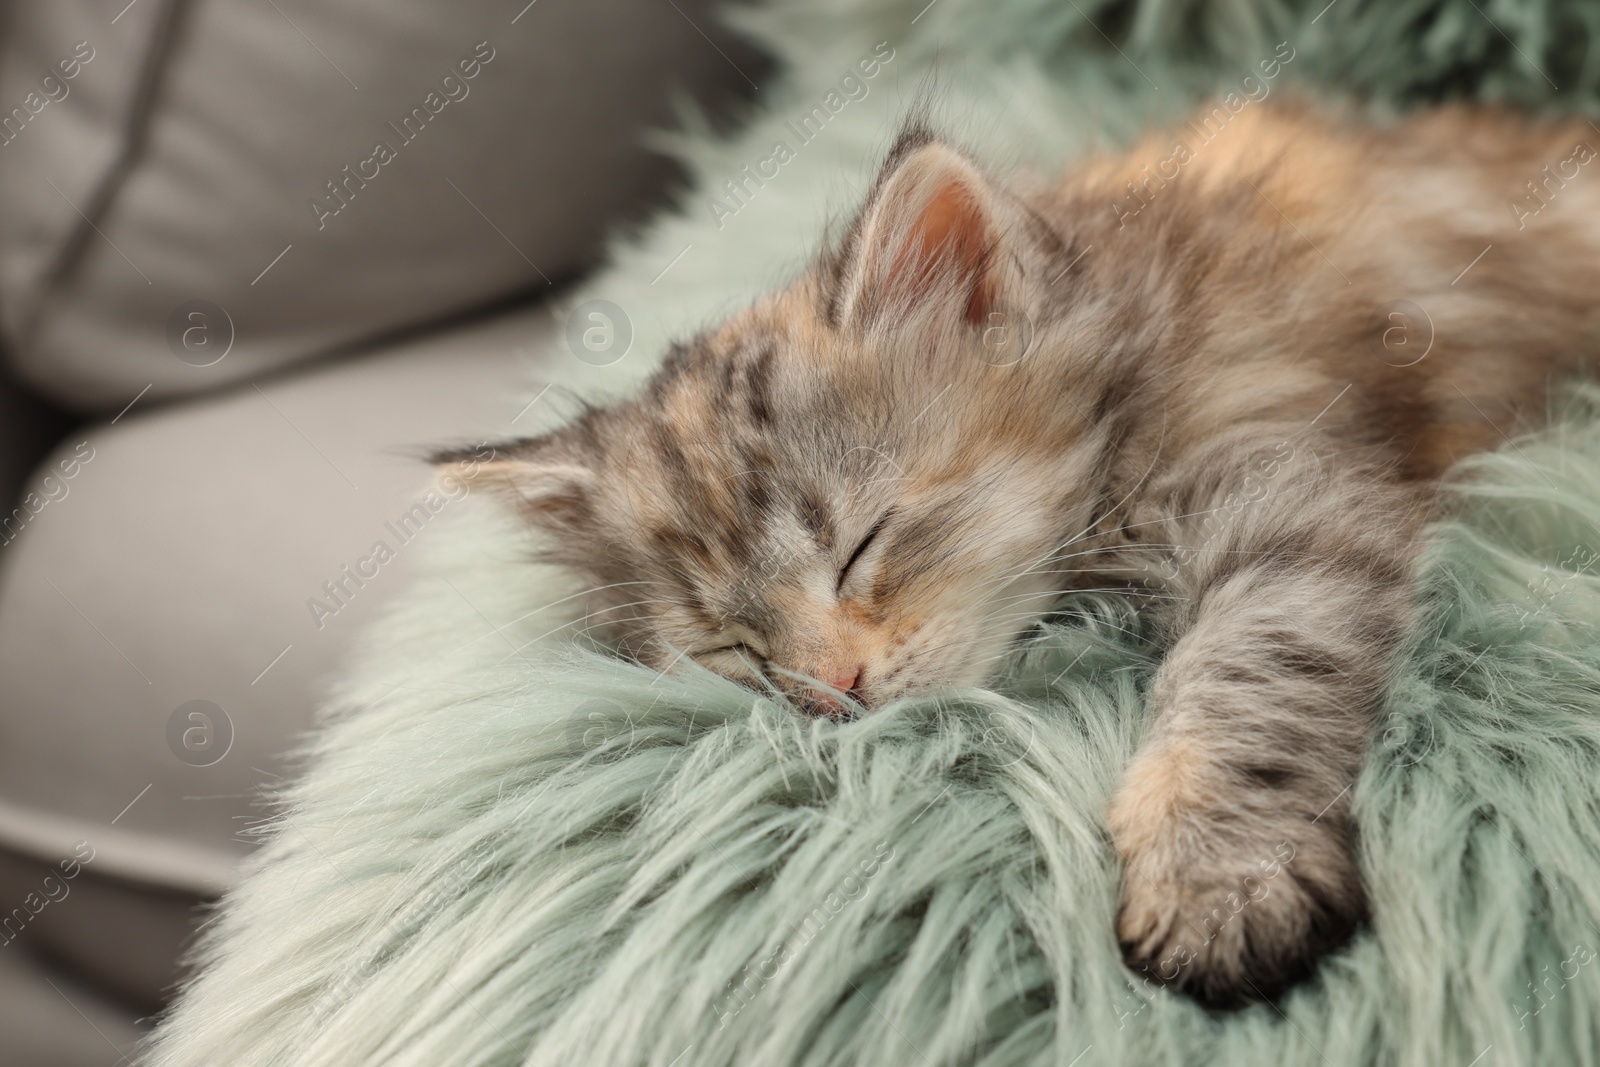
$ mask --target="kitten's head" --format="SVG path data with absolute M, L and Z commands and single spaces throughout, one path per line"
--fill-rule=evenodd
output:
M 544 537 L 550 559 L 579 569 L 594 588 L 586 622 L 605 626 L 626 651 L 662 670 L 684 655 L 736 680 L 777 685 L 810 711 L 838 714 L 905 695 L 982 682 L 1057 595 L 1066 566 L 1051 555 L 1088 521 L 1096 493 L 1088 473 L 1098 448 L 1038 351 L 1049 329 L 1049 281 L 1071 257 L 1053 232 L 955 150 L 913 129 L 898 140 L 859 219 L 843 242 L 795 284 L 671 351 L 642 396 L 614 406 L 589 408 L 571 424 L 543 436 L 497 444 L 492 461 L 462 465 L 477 485 L 500 488 Z

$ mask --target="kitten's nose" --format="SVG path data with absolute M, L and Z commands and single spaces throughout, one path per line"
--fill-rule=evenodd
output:
M 858 688 L 863 670 L 862 666 L 857 667 L 837 673 L 829 682 L 830 687 L 842 693 L 851 694 Z
M 817 677 L 827 680 L 827 687 L 809 686 L 805 704 L 813 714 L 831 717 L 836 717 L 849 710 L 841 697 L 848 696 L 861 699 L 860 689 L 865 666 L 859 666 L 817 672 Z

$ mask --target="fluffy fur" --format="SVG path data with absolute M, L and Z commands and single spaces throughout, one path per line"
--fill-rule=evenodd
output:
M 1127 972 L 1111 930 L 1120 876 L 1101 815 L 1140 738 L 1157 652 L 1119 599 L 1091 593 L 1015 662 L 999 690 L 904 704 L 846 727 L 810 720 L 705 672 L 671 678 L 603 656 L 542 653 L 530 644 L 550 629 L 518 530 L 465 512 L 435 545 L 437 574 L 382 633 L 383 651 L 360 669 L 315 747 L 312 773 L 285 793 L 271 842 L 208 933 L 203 965 L 145 1062 L 170 1067 L 612 1064 L 966 1064 L 1291 1063 L 1468 1063 L 1488 1045 L 1502 1064 L 1588 1063 L 1600 1058 L 1600 895 L 1600 715 L 1600 566 L 1578 570 L 1600 547 L 1600 395 L 1554 433 L 1482 459 L 1470 522 L 1445 529 L 1423 574 L 1426 609 L 1375 750 L 1351 796 L 1375 920 L 1286 999 L 1220 1018 Z M 1257 908 L 1284 885 L 1267 853 Z M 505 628 L 489 634 L 473 605 Z
M 1276 994 L 1346 936 L 1367 910 L 1350 849 L 1346 803 L 1410 617 L 1411 567 L 1432 488 L 1449 465 L 1544 410 L 1545 388 L 1600 346 L 1600 183 L 1581 181 L 1600 129 L 1480 108 L 1434 110 L 1393 126 L 1358 124 L 1307 106 L 1266 101 L 1249 111 L 1218 107 L 1113 157 L 1093 159 L 1037 189 L 1016 191 L 916 124 L 898 136 L 856 222 L 799 280 L 673 349 L 641 398 L 588 410 L 567 428 L 494 446 L 493 460 L 441 458 L 475 486 L 496 489 L 550 542 L 545 555 L 587 578 L 586 621 L 648 665 L 668 671 L 687 659 L 821 714 L 846 715 L 916 695 L 985 683 L 1064 592 L 1102 587 L 1138 594 L 1170 650 L 1151 695 L 1157 725 L 1113 802 L 1109 823 L 1127 867 L 1118 929 L 1134 966 L 1217 1005 Z M 1277 892 L 1240 911 L 1274 853 Z M 1263 70 L 1294 58 L 1286 43 Z
M 1444 544 L 1429 578 L 1435 597 L 1383 734 L 1400 757 L 1373 760 L 1352 796 L 1377 920 L 1303 995 L 1219 1023 L 1123 977 L 1109 932 L 1117 879 L 1098 816 L 1131 755 L 1154 658 L 1113 602 L 1087 597 L 1089 626 L 1047 630 L 996 694 L 947 703 L 914 702 L 845 729 L 806 724 L 711 677 L 663 679 L 604 659 L 569 663 L 527 647 L 548 631 L 554 577 L 518 573 L 516 533 L 463 529 L 441 571 L 511 636 L 531 664 L 450 639 L 482 623 L 442 582 L 420 590 L 350 686 L 308 781 L 293 794 L 259 873 L 231 902 L 209 944 L 210 965 L 163 1032 L 154 1063 L 603 1062 L 1011 1062 L 1282 1061 L 1321 1051 L 1333 1062 L 1470 1060 L 1490 1043 L 1507 1059 L 1592 1058 L 1594 977 L 1581 956 L 1595 912 L 1591 803 L 1595 653 L 1577 616 L 1593 615 L 1587 578 L 1559 578 L 1554 614 L 1528 593 L 1562 571 L 1550 546 L 1588 544 L 1600 484 L 1571 457 L 1548 492 L 1519 458 L 1481 491 L 1514 498 Z M 1504 50 L 1493 27 L 1417 8 L 1341 4 L 1339 34 L 1313 29 L 1310 7 L 1081 8 L 1117 37 L 1134 69 L 1076 11 L 940 1 L 898 45 L 897 70 L 916 75 L 951 38 L 998 73 L 951 86 L 952 106 L 985 118 L 959 138 L 1002 163 L 997 146 L 1023 146 L 1034 161 L 1056 160 L 1202 90 L 1228 85 L 1287 37 L 1299 47 L 1298 69 L 1405 100 L 1477 78 L 1486 93 L 1538 98 L 1548 70 L 1568 93 L 1593 97 L 1594 77 L 1562 28 L 1588 9 L 1557 4 L 1511 33 L 1535 70 Z M 699 204 L 653 228 L 591 292 L 625 304 L 644 352 L 776 282 L 830 205 L 811 192 L 837 173 L 836 206 L 858 198 L 897 100 L 881 84 L 720 229 Z M 691 160 L 705 192 L 768 149 L 791 107 L 808 107 L 891 27 L 908 25 L 921 3 L 864 10 L 853 34 L 810 14 L 764 13 L 767 39 L 808 58 L 776 106 L 735 143 L 697 142 Z M 618 386 L 650 368 L 638 359 L 601 372 L 573 366 L 571 380 Z M 1273 852 L 1256 865 L 1270 895 L 1285 857 Z M 1497 606 L 1519 596 L 1526 617 Z

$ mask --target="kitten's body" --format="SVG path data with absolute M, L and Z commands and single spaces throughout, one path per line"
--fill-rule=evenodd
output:
M 1410 568 L 1437 477 L 1458 457 L 1493 446 L 1542 410 L 1549 380 L 1574 368 L 1600 340 L 1600 173 L 1565 177 L 1576 145 L 1597 140 L 1587 123 L 1537 125 L 1509 114 L 1454 108 L 1379 130 L 1276 104 L 1250 109 L 1207 144 L 1185 127 L 1031 192 L 1007 192 L 919 128 L 902 136 L 847 239 L 794 285 L 673 351 L 645 394 L 542 438 L 504 445 L 478 476 L 514 486 L 525 514 L 551 535 L 551 557 L 578 567 L 598 589 L 588 617 L 611 622 L 622 646 L 663 669 L 683 653 L 737 679 L 774 683 L 822 713 L 985 680 L 1013 643 L 1065 589 L 1114 586 L 1143 591 L 1169 651 L 1152 689 L 1154 726 L 1112 804 L 1109 823 L 1127 867 L 1117 928 L 1132 961 L 1152 976 L 1221 1003 L 1275 992 L 1346 935 L 1366 909 L 1346 826 L 1349 796 L 1411 608 Z M 1524 184 L 1569 161 L 1540 211 Z

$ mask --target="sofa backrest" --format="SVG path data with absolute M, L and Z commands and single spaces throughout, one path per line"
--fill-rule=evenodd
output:
M 605 230 L 662 188 L 673 166 L 644 146 L 644 130 L 672 122 L 675 90 L 709 96 L 753 88 L 753 55 L 719 25 L 704 0 L 533 0 L 264 0 L 136 0 L 125 7 L 77 0 L 9 4 L 0 16 L 0 324 L 16 373 L 64 404 L 85 411 L 116 412 L 142 392 L 151 400 L 233 384 L 368 339 L 559 283 L 593 259 Z

